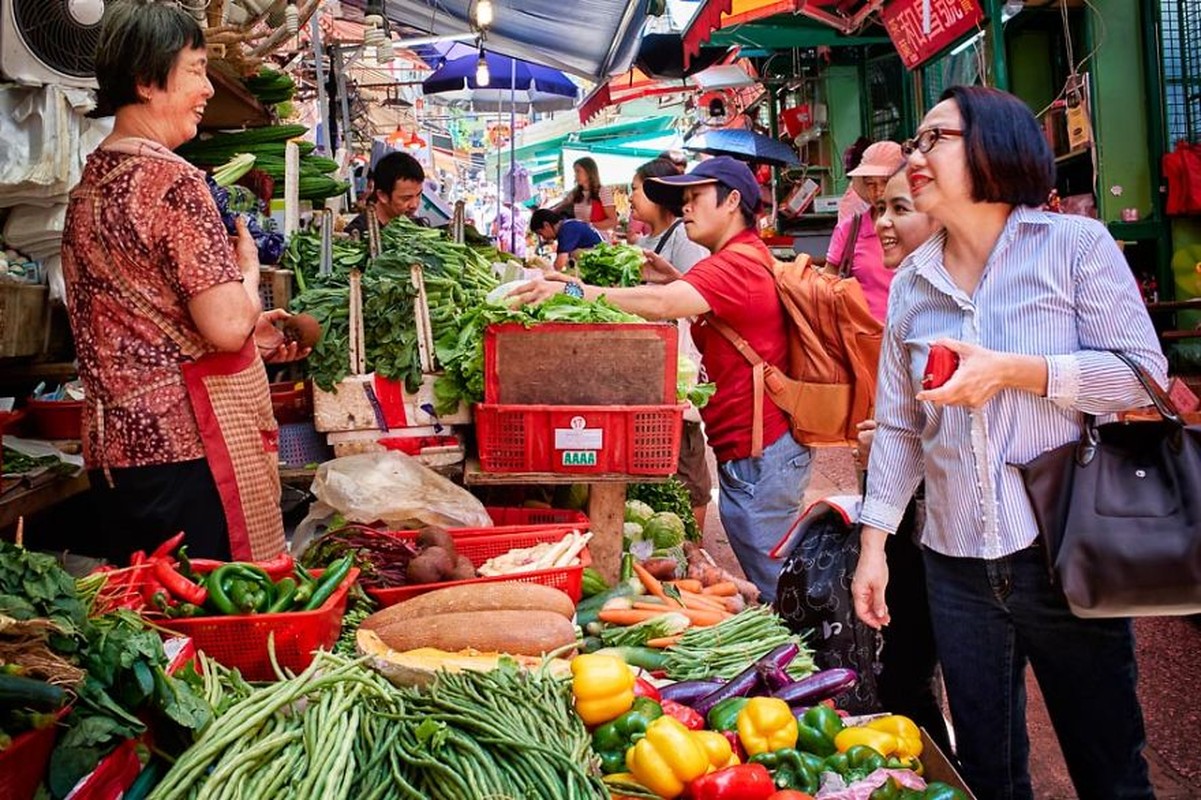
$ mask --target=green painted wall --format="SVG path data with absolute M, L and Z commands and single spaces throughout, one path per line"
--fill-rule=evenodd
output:
M 1141 38 L 1135 34 L 1141 24 L 1137 0 L 1093 0 L 1092 4 L 1104 19 L 1104 39 L 1093 13 L 1087 15 L 1087 28 L 1090 47 L 1100 41 L 1100 48 L 1090 64 L 1095 132 L 1099 150 L 1100 178 L 1098 185 L 1098 199 L 1101 218 L 1107 222 L 1120 219 L 1121 208 L 1136 208 L 1144 217 L 1151 212 L 1153 190 L 1149 156 L 1147 113 L 1150 103 L 1146 93 Z M 1121 187 L 1122 196 L 1114 196 L 1114 187 Z
M 1045 30 L 1027 29 L 1019 31 L 1008 37 L 1007 46 L 1011 91 L 1026 102 L 1034 112 L 1047 107 L 1057 94 L 1051 61 L 1048 55 L 1055 45 L 1051 33 Z
M 833 185 L 826 187 L 826 194 L 841 194 L 846 188 L 847 182 L 842 165 L 842 153 L 864 133 L 863 122 L 861 75 L 857 66 L 832 66 L 826 72 L 825 85 L 829 130 L 827 136 L 830 149 L 829 154 Z

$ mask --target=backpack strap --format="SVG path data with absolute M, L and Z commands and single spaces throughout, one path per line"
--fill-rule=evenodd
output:
M 853 218 L 848 237 L 844 246 L 844 251 L 839 270 L 839 278 L 847 278 L 851 276 L 854 262 L 856 246 L 863 219 L 863 213 L 858 213 Z
M 653 252 L 657 255 L 661 254 L 669 240 L 682 223 L 683 219 L 676 219 L 667 229 L 661 237 Z
M 765 362 L 749 343 L 729 325 L 715 316 L 711 311 L 702 316 L 712 326 L 751 364 L 753 384 L 753 405 L 751 457 L 761 457 L 763 452 L 763 430 L 764 426 L 763 409 L 763 401 L 765 390 Z

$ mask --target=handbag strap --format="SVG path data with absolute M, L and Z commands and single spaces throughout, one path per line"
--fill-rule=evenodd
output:
M 1118 351 L 1109 351 L 1125 364 L 1136 376 L 1147 393 L 1159 414 L 1167 421 L 1182 429 L 1186 425 L 1175 403 L 1142 366 L 1125 353 Z M 1095 425 L 1095 416 L 1088 414 L 1088 421 L 1091 425 Z
M 763 400 L 765 389 L 765 375 L 766 363 L 748 342 L 729 325 L 715 316 L 712 312 L 708 312 L 701 317 L 722 335 L 749 363 L 752 369 L 753 403 L 751 456 L 760 457 L 763 451 L 763 431 L 764 427 Z
M 676 219 L 667 229 L 661 237 L 653 252 L 657 255 L 661 254 L 671 237 L 683 222 L 683 219 Z
M 857 240 L 861 229 L 864 214 L 860 213 L 854 216 L 850 230 L 844 247 L 844 251 L 839 270 L 839 278 L 846 278 L 850 276 L 852 272 L 857 244 Z

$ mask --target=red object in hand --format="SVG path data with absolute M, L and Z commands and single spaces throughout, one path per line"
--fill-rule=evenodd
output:
M 702 730 L 705 726 L 705 719 L 695 710 L 685 705 L 669 700 L 661 701 L 662 713 L 677 720 L 689 730 Z
M 643 678 L 637 677 L 634 689 L 634 693 L 635 697 L 644 697 L 652 700 L 657 703 L 661 703 L 661 698 L 659 690 L 652 684 Z
M 693 800 L 767 800 L 776 790 L 771 774 L 763 764 L 751 763 L 727 767 L 708 774 L 693 781 L 688 787 L 689 797 Z
M 931 345 L 926 365 L 923 371 L 922 386 L 924 390 L 929 390 L 939 388 L 949 380 L 959 366 L 959 355 L 943 345 Z

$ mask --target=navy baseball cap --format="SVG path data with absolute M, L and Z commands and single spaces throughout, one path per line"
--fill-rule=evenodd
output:
M 742 207 L 752 214 L 758 213 L 762 206 L 759 185 L 750 169 L 745 163 L 728 156 L 718 156 L 700 162 L 689 174 L 651 178 L 643 183 L 643 191 L 652 202 L 669 207 L 682 207 L 684 187 L 719 183 L 739 192 Z

